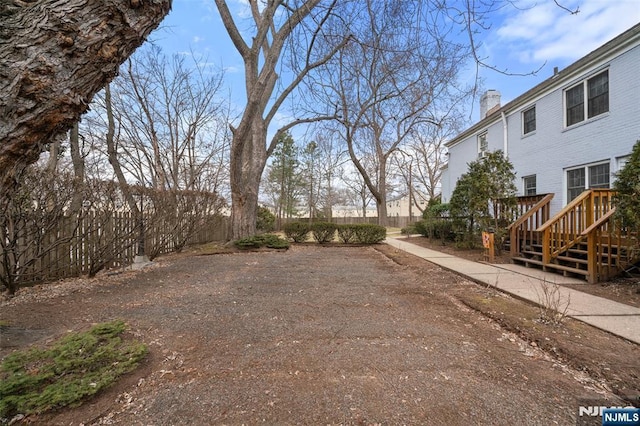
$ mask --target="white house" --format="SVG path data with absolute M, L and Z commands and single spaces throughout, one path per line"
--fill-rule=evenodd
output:
M 422 212 L 427 206 L 428 202 L 428 196 L 420 192 L 414 190 L 411 195 L 411 198 L 407 193 L 394 198 L 387 200 L 387 217 L 407 217 L 411 216 L 411 220 L 416 220 L 421 218 Z M 419 205 L 419 208 L 415 205 Z
M 482 156 L 487 151 L 503 150 L 513 164 L 517 177 L 516 185 L 521 195 L 555 193 L 551 206 L 552 215 L 587 188 L 610 188 L 616 173 L 623 165 L 635 142 L 640 139 L 640 24 L 638 24 L 528 91 L 501 107 L 498 92 L 489 90 L 481 99 L 481 120 L 446 144 L 449 154 L 449 161 L 443 172 L 442 183 L 443 202 L 449 202 L 458 178 L 467 171 L 467 164 Z

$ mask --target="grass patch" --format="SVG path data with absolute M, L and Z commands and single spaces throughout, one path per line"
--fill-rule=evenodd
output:
M 80 405 L 82 399 L 95 394 L 110 385 L 120 376 L 135 369 L 147 353 L 147 346 L 136 341 L 124 341 L 121 336 L 126 327 L 123 321 L 117 320 L 112 322 L 99 324 L 84 332 L 70 334 L 59 339 L 48 349 L 34 348 L 13 353 L 6 357 L 0 366 L 0 418 L 10 418 L 17 414 L 35 414 L 62 407 Z

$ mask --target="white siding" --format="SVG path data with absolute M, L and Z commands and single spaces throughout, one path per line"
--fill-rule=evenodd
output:
M 606 62 L 596 63 L 579 75 L 560 84 L 552 90 L 508 113 L 508 154 L 517 175 L 515 183 L 521 194 L 523 190 L 522 177 L 536 175 L 537 193 L 556 193 L 552 205 L 552 213 L 558 212 L 566 203 L 565 169 L 601 161 L 609 161 L 613 182 L 620 158 L 629 154 L 636 140 L 640 140 L 640 79 L 636 71 L 640 68 L 640 47 L 637 46 Z M 609 69 L 609 112 L 567 128 L 564 125 L 564 90 L 582 80 L 596 74 L 605 69 Z M 494 119 L 489 120 L 486 127 L 449 148 L 449 161 L 447 173 L 448 188 L 443 184 L 443 201 L 448 202 L 460 175 L 467 172 L 467 164 L 477 158 L 477 134 L 488 129 L 489 150 L 503 149 L 503 128 L 499 112 Z M 522 136 L 522 112 L 535 104 L 536 108 L 536 131 Z

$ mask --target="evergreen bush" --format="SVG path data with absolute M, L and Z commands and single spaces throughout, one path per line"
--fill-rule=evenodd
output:
M 314 240 L 321 244 L 331 242 L 333 239 L 337 228 L 336 224 L 328 222 L 316 222 L 312 223 L 310 227 Z
M 276 235 L 272 234 L 262 234 L 234 241 L 235 246 L 240 249 L 254 249 L 264 247 L 276 249 L 289 249 L 289 242 L 283 239 Z
M 414 226 L 418 233 L 425 237 L 432 239 L 439 239 L 443 241 L 452 241 L 455 239 L 454 226 L 452 220 L 439 218 L 437 219 L 432 218 L 422 220 L 416 223 Z
M 355 233 L 357 242 L 364 244 L 374 244 L 378 243 L 382 241 L 386 238 L 386 228 L 382 226 L 373 224 L 355 224 L 357 225 L 352 225 Z
M 273 232 L 275 228 L 275 223 L 276 217 L 268 208 L 264 207 L 259 207 L 258 209 L 257 216 L 256 227 L 258 231 L 265 232 Z
M 304 242 L 308 239 L 308 234 L 310 230 L 310 227 L 308 223 L 300 222 L 291 222 L 284 225 L 283 230 L 287 238 L 292 240 L 297 243 Z
M 337 226 L 338 237 L 339 241 L 345 244 L 349 244 L 355 242 L 356 238 L 355 229 L 354 231 L 353 225 L 345 224 Z
M 616 207 L 616 217 L 621 221 L 623 226 L 627 227 L 631 230 L 636 232 L 640 231 L 640 140 L 635 143 L 632 150 L 632 154 L 622 169 L 618 174 L 613 186 L 617 193 L 614 199 L 614 203 Z
M 405 227 L 401 228 L 401 234 L 404 235 L 410 235 L 420 233 L 417 229 L 417 223 L 411 223 Z

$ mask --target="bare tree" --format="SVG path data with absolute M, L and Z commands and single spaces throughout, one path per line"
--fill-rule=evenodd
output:
M 174 229 L 163 238 L 156 239 L 146 246 L 152 258 L 170 246 L 178 250 L 186 243 L 200 217 L 217 212 L 222 207 L 219 193 L 223 191 L 228 177 L 227 157 L 229 147 L 228 112 L 226 101 L 218 96 L 223 74 L 204 70 L 198 63 L 188 67 L 183 56 L 167 57 L 157 48 L 153 46 L 134 55 L 123 67 L 123 72 L 96 100 L 87 129 L 94 139 L 104 139 L 102 149 L 106 154 L 129 208 L 139 220 L 139 227 L 143 229 L 142 216 L 146 216 L 148 224 L 164 229 Z M 144 212 L 140 207 L 144 198 Z M 175 240 L 176 234 L 181 236 L 179 241 Z
M 217 191 L 227 176 L 225 163 L 229 140 L 227 121 L 226 101 L 219 96 L 223 75 L 203 69 L 197 61 L 189 67 L 183 56 L 166 57 L 157 47 L 151 46 L 132 57 L 123 67 L 123 71 L 113 84 L 114 107 L 118 112 L 118 123 L 121 131 L 119 148 L 122 167 L 139 182 L 157 190 L 201 190 Z M 221 167 L 211 168 L 214 163 Z
M 71 0 L 62 3 L 56 0 L 26 1 L 11 0 L 0 3 L 0 149 L 0 195 L 4 195 L 13 188 L 28 164 L 35 162 L 46 145 L 63 137 L 86 109 L 93 95 L 116 75 L 118 67 L 146 38 L 170 10 L 172 0 Z
M 442 168 L 447 162 L 445 143 L 458 133 L 464 126 L 465 120 L 459 108 L 452 108 L 449 115 L 444 118 L 438 126 L 428 125 L 418 126 L 408 139 L 406 145 L 400 154 L 393 157 L 393 164 L 397 175 L 401 178 L 408 189 L 408 193 L 414 206 L 422 213 L 427 205 L 421 202 L 426 198 L 428 200 L 436 198 L 441 190 L 441 184 Z
M 315 208 L 322 212 L 327 219 L 332 219 L 333 207 L 342 198 L 339 193 L 337 186 L 337 182 L 343 174 L 343 167 L 345 163 L 349 161 L 347 153 L 343 144 L 339 136 L 330 131 L 330 129 L 322 129 L 315 133 L 314 139 L 315 149 L 313 150 L 314 158 L 314 165 L 309 170 L 314 182 L 313 189 L 313 197 L 310 204 Z
M 346 170 L 342 176 L 342 180 L 348 189 L 347 196 L 346 198 L 350 201 L 352 205 L 357 206 L 357 208 L 361 209 L 362 217 L 367 217 L 367 209 L 372 201 L 376 200 L 375 199 L 361 173 L 357 170 L 351 168 Z M 360 162 L 367 172 L 369 176 L 374 176 L 377 168 L 373 159 L 370 156 L 361 158 Z
M 225 0 L 216 0 L 216 4 L 224 25 L 234 45 L 244 61 L 244 71 L 246 94 L 246 105 L 238 124 L 232 127 L 233 138 L 231 147 L 230 180 L 232 196 L 231 238 L 236 239 L 253 235 L 255 231 L 259 184 L 267 159 L 272 154 L 279 136 L 298 124 L 313 122 L 323 118 L 317 116 L 296 118 L 279 128 L 271 140 L 267 143 L 267 132 L 276 114 L 292 93 L 311 72 L 331 58 L 346 40 L 346 36 L 339 34 L 334 39 L 335 43 L 325 49 L 317 49 L 318 39 L 326 36 L 323 32 L 323 26 L 332 17 L 337 1 L 322 2 L 322 0 L 261 2 L 257 0 L 249 0 L 251 15 L 250 31 L 240 31 Z M 281 77 L 286 71 L 293 75 L 288 83 Z M 292 53 L 301 49 L 302 53 L 298 56 Z M 285 60 L 290 52 L 289 63 Z
M 438 32 L 447 24 L 441 18 L 433 18 L 431 7 L 415 1 L 399 1 L 395 2 L 367 2 L 366 14 L 368 20 L 355 30 L 354 40 L 328 64 L 324 88 L 339 110 L 339 120 L 350 157 L 375 199 L 378 212 L 378 223 L 386 226 L 387 218 L 386 204 L 387 194 L 388 163 L 390 155 L 410 137 L 419 126 L 429 125 L 439 126 L 446 111 L 442 109 L 442 99 L 449 98 L 449 92 L 455 87 L 457 71 L 469 56 L 469 51 L 463 46 L 447 39 L 446 34 Z M 362 164 L 361 158 L 366 155 L 372 155 L 376 165 L 375 175 L 371 175 Z

